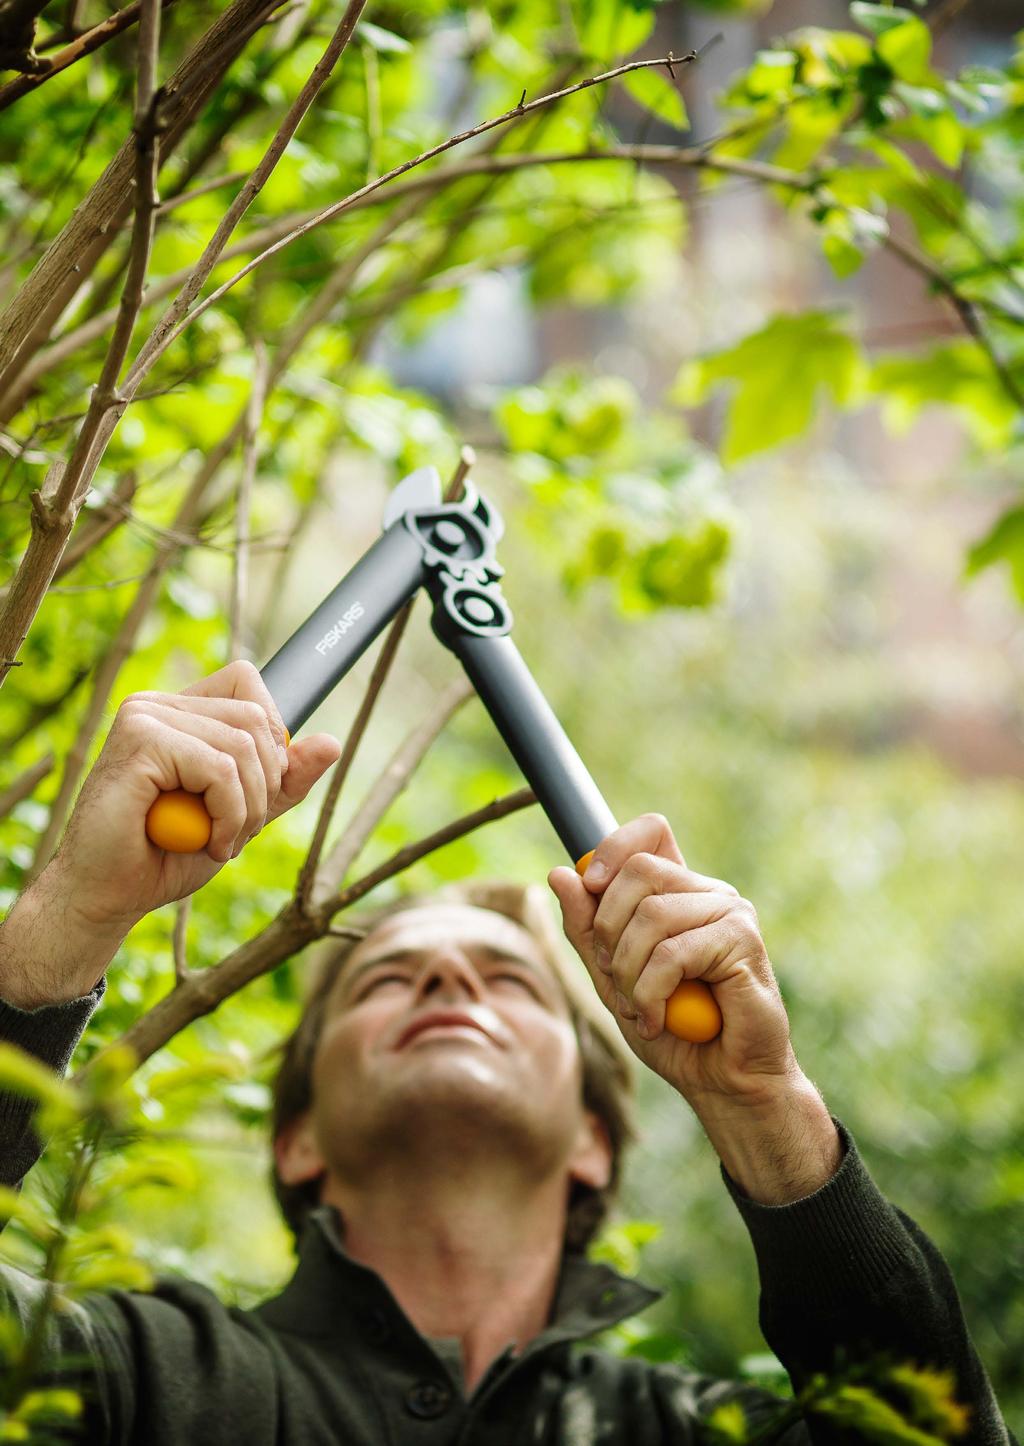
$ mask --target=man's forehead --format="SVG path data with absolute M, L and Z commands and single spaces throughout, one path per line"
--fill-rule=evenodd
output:
M 444 903 L 409 908 L 382 920 L 351 952 L 343 972 L 363 961 L 386 951 L 431 949 L 445 944 L 482 945 L 506 950 L 547 967 L 540 946 L 527 930 L 507 916 L 492 910 L 470 905 Z

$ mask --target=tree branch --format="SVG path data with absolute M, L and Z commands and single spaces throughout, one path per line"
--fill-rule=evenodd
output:
M 0 793 L 0 819 L 5 817 L 25 798 L 31 796 L 39 782 L 48 775 L 53 766 L 55 759 L 53 752 L 47 752 L 42 758 L 21 773 L 7 789 Z
M 252 488 L 259 455 L 259 434 L 266 399 L 267 367 L 266 348 L 258 338 L 253 345 L 254 375 L 243 427 L 242 463 L 239 477 L 236 514 L 236 542 L 233 556 L 232 579 L 229 613 L 228 661 L 251 653 L 243 640 L 243 617 L 248 591 L 248 560 L 250 540 L 250 508 Z
M 33 73 L 24 75 L 0 87 L 0 112 L 28 93 L 85 56 L 95 51 L 136 23 L 142 11 L 142 0 L 133 0 L 133 2 L 87 31 L 77 36 L 63 49 L 54 55 L 41 58 Z M 161 0 L 162 8 L 169 8 L 176 0 Z
M 367 0 L 350 0 L 328 45 L 294 101 L 259 163 L 232 202 L 175 300 L 168 309 L 139 353 L 129 375 L 128 383 L 135 386 L 165 348 L 164 341 L 188 309 L 215 265 L 226 243 L 243 215 L 268 180 L 306 113 L 346 48 Z
M 48 335 L 52 325 L 96 265 L 131 206 L 136 147 L 133 138 L 125 141 L 0 317 L 0 392 L 6 393 L 17 373 Z M 166 158 L 191 125 L 206 100 L 253 33 L 282 0 L 234 0 L 186 56 L 164 87 L 166 129 L 162 149 Z
M 356 813 L 317 873 L 311 902 L 314 912 L 328 895 L 334 895 L 383 816 L 405 788 L 417 766 L 452 716 L 473 694 L 473 688 L 465 678 L 459 678 L 442 693 L 429 713 L 408 735 L 370 789 Z
M 301 912 L 307 912 L 325 839 L 340 794 L 378 698 L 388 675 L 413 607 L 414 598 L 402 608 L 393 620 L 378 656 L 358 711 L 346 737 L 341 754 L 332 774 L 309 849 L 297 880 L 296 896 Z
M 33 617 L 51 582 L 83 502 L 91 475 L 89 463 L 105 414 L 115 406 L 115 389 L 141 302 L 143 283 L 153 235 L 160 99 L 155 84 L 159 42 L 160 0 L 142 0 L 134 126 L 136 140 L 135 213 L 130 262 L 118 317 L 101 373 L 69 462 L 52 494 L 33 493 L 33 536 L 14 583 L 22 612 L 30 607 Z M 10 595 L 0 615 L 0 656 L 15 659 L 28 629 L 24 618 L 12 619 Z M 7 667 L 0 664 L 0 686 L 6 677 Z
M 262 252 L 180 318 L 171 330 L 161 324 L 148 347 L 139 355 L 128 376 L 126 384 L 137 383 L 155 361 L 177 338 L 188 325 L 215 304 L 245 276 L 300 236 L 358 204 L 394 179 L 475 137 L 560 101 L 573 94 L 636 70 L 691 61 L 697 57 L 692 55 L 636 61 L 579 82 L 529 102 L 523 98 L 517 106 L 454 136 L 402 163 L 318 213 Z

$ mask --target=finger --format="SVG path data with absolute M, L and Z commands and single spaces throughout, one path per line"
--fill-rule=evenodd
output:
M 177 710 L 184 714 L 198 714 L 217 719 L 233 727 L 249 732 L 253 737 L 266 780 L 268 797 L 273 799 L 279 790 L 282 775 L 288 766 L 288 752 L 284 745 L 277 742 L 265 709 L 257 703 L 247 700 L 142 691 L 129 695 L 125 702 L 152 702 Z
M 148 701 L 134 700 L 122 706 L 122 715 L 129 718 L 140 714 L 152 718 L 164 731 L 163 746 L 172 750 L 177 746 L 177 739 L 189 736 L 201 739 L 211 747 L 220 750 L 233 761 L 233 775 L 238 781 L 244 808 L 240 826 L 230 835 L 229 828 L 238 822 L 236 807 L 222 807 L 220 823 L 208 807 L 214 825 L 208 846 L 215 857 L 227 860 L 265 823 L 268 806 L 268 788 L 252 734 L 214 718 Z
M 638 852 L 626 861 L 600 897 L 594 927 L 597 965 L 602 969 L 610 969 L 624 930 L 644 899 L 659 895 L 680 894 L 710 894 L 719 888 L 734 894 L 730 886 L 697 874 L 681 865 L 650 853 Z M 661 918 L 661 905 L 651 904 L 643 906 L 655 917 Z
M 152 785 L 154 791 L 143 800 L 147 809 L 157 792 L 181 788 L 201 795 L 212 822 L 211 836 L 206 846 L 207 854 L 217 862 L 226 862 L 231 856 L 233 842 L 243 828 L 248 810 L 235 758 L 231 753 L 191 733 L 167 726 L 151 712 L 139 708 L 122 716 L 119 730 L 122 743 L 143 755 L 150 766 L 146 787 Z
M 598 845 L 583 877 L 586 886 L 596 891 L 604 889 L 632 855 L 638 853 L 650 853 L 679 864 L 685 863 L 667 820 L 660 814 L 649 813 L 640 816 L 615 830 Z
M 318 733 L 299 740 L 289 746 L 289 767 L 282 780 L 280 790 L 269 809 L 268 822 L 278 817 L 303 800 L 314 785 L 341 755 L 342 745 L 338 739 L 327 733 Z
M 611 1010 L 614 997 L 614 988 L 609 977 L 595 967 L 594 961 L 593 938 L 593 921 L 598 902 L 584 886 L 582 881 L 573 869 L 561 866 L 549 871 L 548 882 L 560 904 L 565 935 L 585 965 L 602 1000 Z
M 267 714 L 275 741 L 287 747 L 288 735 L 282 716 L 258 669 L 248 660 L 237 659 L 210 675 L 190 685 L 182 691 L 184 696 L 194 697 L 198 696 L 232 698 L 254 702 L 260 705 Z
M 702 927 L 662 940 L 655 948 L 642 971 L 632 994 L 632 1004 L 642 1038 L 654 1039 L 664 1030 L 667 1000 L 683 980 L 703 978 L 709 985 L 713 984 L 716 967 L 729 957 L 733 947 L 733 936 L 725 920 L 718 920 Z
M 636 983 L 655 950 L 674 937 L 727 918 L 736 901 L 732 895 L 703 892 L 676 894 L 648 895 L 641 899 L 636 909 L 624 928 L 611 960 L 610 972 L 616 987 L 628 1000 L 633 999 Z

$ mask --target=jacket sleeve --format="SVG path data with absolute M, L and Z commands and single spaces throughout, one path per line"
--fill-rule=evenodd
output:
M 19 1047 L 63 1077 L 75 1047 L 107 986 L 104 977 L 88 995 L 27 1011 L 0 999 L 0 1041 Z M 25 1097 L 0 1091 L 0 1185 L 16 1187 L 41 1154 L 42 1145 L 31 1125 L 33 1102 Z
M 41 1368 L 32 1386 L 58 1385 L 78 1391 L 85 1411 L 79 1424 L 88 1440 L 99 1443 L 109 1440 L 110 1402 L 104 1374 L 95 1369 L 104 1349 L 95 1323 L 85 1306 L 60 1298 L 56 1308 L 46 1300 L 46 1284 L 10 1265 L 0 1265 L 0 1314 L 22 1334 L 31 1330 L 41 1308 L 47 1312 L 46 1332 L 40 1353 Z M 106 987 L 103 979 L 88 995 L 27 1011 L 0 999 L 0 1040 L 24 1050 L 62 1076 L 78 1042 Z M 16 1189 L 38 1158 L 43 1146 L 31 1123 L 34 1102 L 25 1097 L 0 1090 L 0 1184 Z
M 915 1221 L 880 1195 L 846 1127 L 834 1119 L 846 1152 L 837 1173 L 813 1195 L 784 1206 L 766 1206 L 750 1200 L 722 1167 L 723 1180 L 749 1231 L 760 1275 L 760 1325 L 766 1340 L 784 1365 L 798 1393 L 816 1372 L 833 1376 L 856 1364 L 887 1357 L 890 1362 L 953 1371 L 955 1399 L 971 1413 L 967 1437 L 974 1446 L 1003 1446 L 1014 1441 L 1005 1424 L 986 1373 L 971 1341 L 951 1272 L 939 1250 Z M 824 1415 L 807 1412 L 807 1439 L 819 1446 L 850 1439 Z

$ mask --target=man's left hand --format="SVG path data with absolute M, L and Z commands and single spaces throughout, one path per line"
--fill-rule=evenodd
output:
M 789 1082 L 803 1079 L 791 1045 L 787 1015 L 752 905 L 728 883 L 690 871 L 664 817 L 648 813 L 617 829 L 600 844 L 583 880 L 567 866 L 552 870 L 548 881 L 561 903 L 565 933 L 585 964 L 602 1000 L 616 1018 L 624 1036 L 638 1057 L 682 1093 L 698 1112 L 730 1102 L 759 1104 L 773 1100 Z M 699 1046 L 679 1039 L 665 1029 L 665 1005 L 678 983 L 699 978 L 711 987 L 723 1017 L 723 1029 L 714 1040 Z

